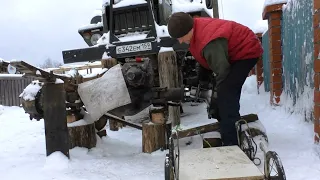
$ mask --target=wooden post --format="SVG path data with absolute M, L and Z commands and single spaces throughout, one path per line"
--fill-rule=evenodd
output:
M 179 73 L 177 63 L 176 53 L 173 51 L 163 51 L 165 52 L 160 52 L 158 55 L 158 63 L 159 79 L 160 87 L 175 88 L 180 86 L 178 76 L 179 78 Z M 168 109 L 169 115 L 169 119 L 168 117 L 169 122 L 172 122 L 172 126 L 175 126 L 180 124 L 180 107 L 175 107 L 169 106 Z
M 164 112 L 165 108 L 157 108 L 155 109 L 151 108 L 150 110 L 150 114 L 151 122 L 142 124 L 142 151 L 145 153 L 150 153 L 155 151 L 161 148 L 165 148 L 166 146 L 166 121 Z
M 213 7 L 213 17 L 215 18 L 219 18 L 219 11 L 218 0 L 212 0 L 213 5 L 212 3 Z
M 64 84 L 62 83 L 59 84 L 46 82 L 43 88 L 44 98 L 43 102 L 44 112 L 45 135 L 46 143 L 46 152 L 47 156 L 56 151 L 60 151 L 69 158 L 69 140 L 67 124 L 67 117 L 65 99 L 65 95 Z

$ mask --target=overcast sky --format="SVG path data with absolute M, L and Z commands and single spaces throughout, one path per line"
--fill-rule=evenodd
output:
M 96 9 L 101 8 L 102 0 L 13 0 L 0 0 L 0 58 L 10 61 L 14 59 L 26 61 L 34 65 L 40 64 L 47 58 L 63 62 L 62 57 L 62 50 L 87 47 L 78 32 L 78 28 L 88 24 Z M 253 28 L 263 19 L 261 17 L 264 0 L 223 0 L 223 6 L 219 4 L 220 12 L 220 18 L 233 20 Z

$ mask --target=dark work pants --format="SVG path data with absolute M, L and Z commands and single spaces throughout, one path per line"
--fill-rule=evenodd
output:
M 225 80 L 221 83 L 220 87 L 217 92 L 217 102 L 220 119 L 221 138 L 224 146 L 233 145 L 238 145 L 236 128 L 235 125 L 236 121 L 240 120 L 240 112 L 239 114 L 240 106 L 240 98 L 242 87 L 251 69 L 254 67 L 258 60 L 258 58 L 253 59 L 235 61 L 231 66 L 230 72 Z

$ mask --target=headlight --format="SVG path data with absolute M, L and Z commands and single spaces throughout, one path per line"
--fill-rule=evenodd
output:
M 96 45 L 98 40 L 102 37 L 100 34 L 93 34 L 90 39 L 90 42 L 93 44 L 91 45 Z

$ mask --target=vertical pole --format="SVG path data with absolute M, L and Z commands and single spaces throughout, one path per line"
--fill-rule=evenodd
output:
M 219 18 L 219 9 L 218 0 L 212 0 L 213 8 L 213 17 L 215 18 Z
M 45 135 L 46 141 L 46 150 L 47 156 L 56 151 L 60 151 L 69 158 L 69 140 L 67 124 L 67 117 L 65 100 L 65 96 L 64 84 L 62 83 L 57 84 L 53 82 L 46 82 L 43 88 L 44 97 L 43 101 L 44 113 Z

